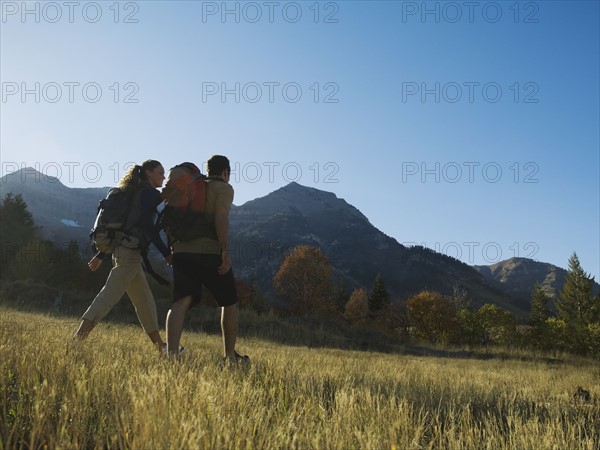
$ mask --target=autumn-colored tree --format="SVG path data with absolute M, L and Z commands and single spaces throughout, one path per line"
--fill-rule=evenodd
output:
M 305 315 L 318 311 L 335 311 L 335 305 L 333 299 L 332 272 L 330 264 L 322 251 L 316 247 L 302 245 L 296 247 L 290 251 L 284 260 L 274 278 L 273 283 L 276 291 L 287 303 L 287 308 L 291 314 Z
M 239 305 L 240 308 L 243 309 L 250 307 L 252 300 L 252 291 L 251 287 L 243 280 L 236 278 L 235 281 Z
M 249 284 L 243 280 L 235 278 L 236 286 L 239 304 L 241 309 L 251 309 L 258 313 L 263 313 L 267 311 L 267 303 L 258 285 L 257 281 L 253 279 Z
M 370 318 L 370 326 L 374 329 L 379 331 L 387 335 L 391 335 L 406 340 L 408 337 L 408 323 L 406 309 L 396 302 L 392 302 L 381 310 L 374 316 Z
M 363 288 L 359 288 L 354 290 L 345 306 L 344 313 L 344 318 L 353 325 L 363 325 L 368 316 L 368 298 L 366 290 Z
M 456 310 L 450 299 L 436 292 L 428 291 L 421 291 L 407 300 L 407 309 L 409 324 L 414 327 L 415 334 L 420 337 L 434 343 L 443 342 L 449 342 L 455 338 L 459 330 L 458 322 L 456 318 Z

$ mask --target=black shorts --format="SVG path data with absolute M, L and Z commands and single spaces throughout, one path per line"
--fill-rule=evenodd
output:
M 174 302 L 186 296 L 192 296 L 192 307 L 200 303 L 203 284 L 210 293 L 218 306 L 229 306 L 234 304 L 238 301 L 237 292 L 232 269 L 222 276 L 218 272 L 218 267 L 222 264 L 221 255 L 196 253 L 174 253 L 173 258 Z

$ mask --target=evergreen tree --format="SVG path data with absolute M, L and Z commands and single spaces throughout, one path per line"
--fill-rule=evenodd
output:
M 590 277 L 582 268 L 576 253 L 569 258 L 569 268 L 564 286 L 556 303 L 560 318 L 565 324 L 566 331 L 565 336 L 566 345 L 569 350 L 579 353 L 588 353 L 595 350 L 595 346 L 591 345 L 591 337 L 595 334 L 594 329 L 599 325 L 600 303 L 600 295 L 593 297 L 592 293 L 594 282 L 594 277 Z
M 573 329 L 580 329 L 590 324 L 598 321 L 598 297 L 592 297 L 592 292 L 594 281 L 594 277 L 590 277 L 582 268 L 575 251 L 569 260 L 569 268 L 564 286 L 556 303 L 560 318 L 566 322 L 568 328 Z
M 7 193 L 0 204 L 0 257 L 1 277 L 4 279 L 11 270 L 10 267 L 14 262 L 19 251 L 35 237 L 39 228 L 35 226 L 32 215 L 29 211 L 25 202 L 20 194 L 13 196 L 12 193 Z
M 339 312 L 343 312 L 347 303 L 349 300 L 350 296 L 347 292 L 344 285 L 343 279 L 340 278 L 339 284 L 336 286 L 334 295 L 335 299 L 336 306 Z
M 532 294 L 529 318 L 528 322 L 531 328 L 528 333 L 531 345 L 538 348 L 550 348 L 556 345 L 556 343 L 549 340 L 549 329 L 546 322 L 550 315 L 550 313 L 548 305 L 549 299 L 539 282 L 536 282 Z
M 0 234 L 4 242 L 8 241 L 14 243 L 19 247 L 31 240 L 35 236 L 38 229 L 34 224 L 32 215 L 29 211 L 27 205 L 20 194 L 15 196 L 11 193 L 7 193 L 0 205 Z
M 538 328 L 543 325 L 550 315 L 550 311 L 548 306 L 549 298 L 539 282 L 536 282 L 532 295 L 530 307 L 529 321 L 529 325 Z
M 384 280 L 379 273 L 375 279 L 373 288 L 368 298 L 368 302 L 369 312 L 373 315 L 387 307 L 391 304 L 390 296 L 385 286 Z

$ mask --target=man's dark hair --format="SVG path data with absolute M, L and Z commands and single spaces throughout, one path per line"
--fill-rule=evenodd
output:
M 220 176 L 224 169 L 230 172 L 230 165 L 229 160 L 227 157 L 220 155 L 214 155 L 207 161 L 208 171 L 208 176 Z

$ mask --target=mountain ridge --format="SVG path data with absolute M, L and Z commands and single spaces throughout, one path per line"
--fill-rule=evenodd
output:
M 517 257 L 513 257 L 488 266 L 474 266 L 484 277 L 494 285 L 508 293 L 514 297 L 525 299 L 531 298 L 532 287 L 535 283 L 539 283 L 546 293 L 551 299 L 557 299 L 565 282 L 568 271 L 560 267 L 548 263 L 535 261 L 529 258 Z M 594 295 L 600 291 L 600 286 L 596 281 L 594 284 Z
M 61 183 L 59 179 L 36 171 L 32 168 L 26 168 L 6 175 L 0 178 L 0 194 L 3 198 L 6 193 L 21 194 L 27 204 L 36 224 L 43 228 L 44 237 L 54 242 L 64 245 L 72 238 L 81 243 L 89 242 L 89 232 L 95 219 L 98 203 L 107 193 L 108 188 L 70 188 Z M 63 220 L 78 223 L 81 227 L 73 227 L 66 224 Z
M 256 280 L 267 295 L 274 298 L 272 279 L 287 251 L 300 244 L 313 245 L 322 249 L 331 262 L 336 280 L 343 281 L 348 290 L 360 287 L 370 289 L 377 273 L 382 275 L 394 300 L 402 300 L 422 289 L 431 289 L 449 295 L 461 290 L 467 293 L 475 307 L 487 303 L 495 303 L 521 316 L 525 315 L 528 309 L 529 296 L 525 295 L 528 281 L 518 276 L 521 265 L 511 262 L 514 258 L 487 266 L 471 266 L 454 258 L 420 246 L 406 247 L 374 226 L 361 211 L 336 194 L 292 182 L 263 196 L 232 207 L 230 214 L 230 244 L 236 275 L 246 280 Z M 95 218 L 98 201 L 105 196 L 108 188 L 69 188 L 53 177 L 37 176 L 29 169 L 26 177 L 20 176 L 19 171 L 6 175 L 0 179 L 0 191 L 3 197 L 9 191 L 22 194 L 37 224 L 43 227 L 46 239 L 63 244 L 73 237 L 85 246 L 89 241 L 88 234 Z M 546 273 L 546 277 L 556 274 L 554 278 L 560 283 L 565 270 L 551 264 L 532 261 L 529 271 L 539 272 L 536 280 Z M 557 288 L 549 282 L 549 290 Z M 510 270 L 517 270 L 511 277 Z

